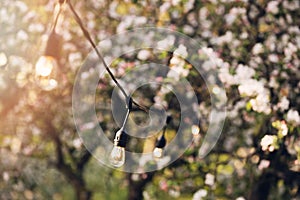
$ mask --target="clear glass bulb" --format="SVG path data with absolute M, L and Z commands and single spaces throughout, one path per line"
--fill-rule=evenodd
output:
M 153 152 L 153 155 L 155 159 L 159 159 L 162 158 L 163 154 L 163 149 L 161 148 L 156 147 Z
M 118 146 L 114 146 L 110 155 L 110 162 L 113 166 L 118 167 L 122 167 L 120 166 L 124 165 L 125 161 L 125 148 L 123 147 Z

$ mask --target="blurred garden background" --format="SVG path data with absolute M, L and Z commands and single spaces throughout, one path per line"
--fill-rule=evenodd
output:
M 211 108 L 210 93 L 216 91 L 206 86 L 200 75 L 191 64 L 169 52 L 157 52 L 151 49 L 141 49 L 117 59 L 110 66 L 118 79 L 136 66 L 149 62 L 160 62 L 177 71 L 177 75 L 165 72 L 159 81 L 177 81 L 183 78 L 188 79 L 199 99 L 198 105 L 194 109 L 198 110 L 200 122 L 190 133 L 195 137 L 194 142 L 179 159 L 161 170 L 139 174 L 121 172 L 101 165 L 84 146 L 76 131 L 72 113 L 72 93 L 76 75 L 92 48 L 84 36 L 67 4 L 62 0 L 60 7 L 57 0 L 0 0 L 0 199 L 52 199 L 56 200 L 81 199 L 116 199 L 181 199 L 223 199 L 249 200 L 282 199 L 300 199 L 300 97 L 299 93 L 300 89 L 300 4 L 298 0 L 202 0 L 166 0 L 162 1 L 150 0 L 70 0 L 96 44 L 105 39 L 116 34 L 139 27 L 162 27 L 185 34 L 199 43 L 199 48 L 196 56 L 206 60 L 200 65 L 207 71 L 212 71 L 218 74 L 218 81 L 223 84 L 227 95 L 227 117 L 221 136 L 212 151 L 204 159 L 198 156 L 201 143 L 206 133 Z M 178 104 L 175 96 L 170 92 L 154 87 L 142 87 L 132 95 L 138 101 L 149 107 L 155 103 L 164 105 L 175 116 L 166 136 L 169 142 L 176 131 Z M 40 71 L 36 64 L 44 52 L 59 6 L 61 11 L 55 31 L 60 37 L 60 46 L 55 51 L 56 68 Z M 96 108 L 99 123 L 111 141 L 118 126 L 114 120 L 109 106 Z M 105 76 L 98 84 L 95 101 L 110 104 L 114 85 L 109 77 Z M 138 151 L 147 151 L 153 148 L 155 139 L 142 141 L 130 141 L 129 147 Z M 161 39 L 163 44 L 177 47 L 189 51 L 179 42 L 167 37 Z M 137 120 L 147 120 L 147 116 L 136 111 Z M 51 74 L 51 79 L 42 79 Z M 88 78 L 93 73 L 84 75 Z

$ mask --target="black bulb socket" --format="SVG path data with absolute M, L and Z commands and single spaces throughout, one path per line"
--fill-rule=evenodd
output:
M 166 140 L 164 135 L 163 135 L 157 140 L 156 144 L 156 148 L 164 148 L 166 145 Z
M 169 114 L 166 118 L 166 124 L 169 124 L 171 122 L 172 118 Z
M 127 133 L 122 129 L 120 129 L 116 134 L 114 140 L 114 144 L 115 146 L 124 147 L 124 148 L 126 147 L 127 139 Z

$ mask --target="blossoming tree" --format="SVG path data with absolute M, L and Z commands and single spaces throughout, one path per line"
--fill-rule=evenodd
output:
M 57 34 L 61 36 L 61 49 L 57 58 L 58 68 L 55 81 L 50 81 L 51 87 L 43 88 L 37 79 L 35 63 L 42 54 L 53 21 L 52 17 L 58 10 L 54 8 L 57 2 L 53 0 L 17 0 L 0 2 L 0 98 L 0 199 L 7 199 L 174 199 L 294 199 L 300 198 L 300 118 L 299 114 L 300 104 L 299 92 L 300 88 L 300 33 L 299 0 L 259 1 L 247 0 L 235 1 L 213 0 L 204 1 L 190 0 L 147 1 L 70 0 L 83 20 L 83 24 L 97 43 L 115 34 L 139 27 L 162 27 L 182 33 L 197 41 L 200 45 L 196 55 L 189 55 L 189 49 L 183 44 L 171 37 L 162 38 L 160 44 L 166 46 L 175 46 L 174 51 L 184 52 L 188 56 L 203 58 L 202 67 L 206 72 L 215 72 L 219 81 L 223 84 L 226 91 L 227 100 L 226 105 L 227 117 L 221 136 L 212 151 L 204 158 L 199 158 L 199 150 L 206 133 L 209 116 L 211 110 L 210 93 L 218 92 L 216 88 L 209 88 L 191 63 L 171 52 L 157 51 L 153 49 L 139 49 L 130 54 L 121 56 L 109 65 L 118 80 L 132 69 L 147 62 L 158 62 L 168 66 L 156 82 L 177 82 L 182 79 L 188 79 L 198 99 L 198 104 L 194 109 L 199 111 L 200 122 L 196 129 L 194 142 L 179 159 L 161 170 L 139 174 L 121 172 L 101 166 L 92 156 L 93 152 L 88 151 L 78 136 L 72 114 L 72 92 L 77 72 L 92 49 L 67 6 L 63 3 L 56 29 Z M 172 92 L 158 87 L 142 87 L 132 96 L 149 107 L 155 103 L 165 106 L 173 113 L 180 111 L 178 102 Z M 114 120 L 109 106 L 98 107 L 96 109 L 99 122 L 108 138 L 113 138 L 112 134 L 118 127 Z M 108 76 L 104 76 L 98 83 L 95 102 L 110 105 L 114 85 Z M 154 138 L 145 141 L 131 140 L 129 145 L 137 151 L 148 151 L 155 146 Z M 171 140 L 175 133 L 178 114 L 166 133 L 167 140 Z M 135 112 L 135 121 L 148 120 L 144 113 Z M 92 69 L 83 74 L 88 86 L 89 78 L 96 75 Z M 40 75 L 46 75 L 47 71 L 43 70 Z M 88 124 L 85 128 L 93 130 Z M 127 46 L 129 53 L 132 47 Z M 111 45 L 107 42 L 104 47 Z M 137 79 L 142 77 L 130 77 Z

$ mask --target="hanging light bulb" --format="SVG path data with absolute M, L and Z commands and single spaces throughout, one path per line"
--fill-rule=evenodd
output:
M 115 137 L 114 142 L 114 146 L 110 155 L 110 157 L 109 159 L 111 164 L 116 167 L 120 167 L 124 165 L 125 161 L 125 149 L 126 145 L 127 135 L 125 131 L 124 132 L 122 127 L 116 134 Z
M 165 127 L 164 130 L 164 131 L 162 135 L 157 141 L 156 146 L 153 152 L 153 155 L 154 159 L 158 160 L 159 159 L 163 157 L 163 148 L 164 148 L 166 144 L 166 140 L 164 135 L 165 131 Z
M 35 77 L 38 84 L 43 90 L 47 90 L 48 91 L 53 89 L 57 87 L 57 82 L 55 78 L 54 77 L 54 69 L 58 67 L 56 60 L 53 57 L 49 56 L 41 56 L 38 60 L 35 67 Z
M 125 161 L 125 149 L 123 147 L 115 146 L 114 147 L 111 153 L 110 158 L 110 162 L 113 166 L 118 167 L 120 167 L 124 165 Z
M 47 90 L 48 91 L 53 89 L 57 87 L 58 83 L 56 79 L 57 79 L 58 61 L 60 57 L 61 43 L 62 37 L 58 34 L 56 32 L 56 28 L 58 21 L 60 15 L 62 10 L 62 6 L 65 2 L 66 1 L 59 0 L 55 8 L 57 11 L 54 17 L 53 25 L 47 42 L 46 47 L 44 54 L 40 57 L 39 58 L 35 66 L 35 78 L 36 82 L 43 90 Z
M 167 116 L 166 121 L 166 123 L 163 129 L 163 132 L 160 138 L 157 140 L 156 145 L 156 146 L 153 151 L 153 156 L 155 160 L 158 160 L 163 157 L 163 148 L 165 147 L 166 143 L 165 134 L 167 126 L 170 122 L 172 118 L 170 117 L 172 116 Z
M 61 42 L 61 36 L 59 35 L 54 31 L 52 31 L 48 39 L 46 49 L 44 55 L 40 56 L 35 66 L 35 77 L 36 83 L 44 90 L 48 90 L 46 91 L 52 90 L 57 87 L 58 84 L 56 78 L 57 80 L 57 75 L 58 65 L 57 60 L 58 60 L 60 56 Z
M 129 95 L 129 97 L 127 97 L 126 106 L 127 104 L 127 112 L 125 117 L 121 128 L 115 135 L 114 142 L 114 146 L 110 155 L 109 159 L 111 164 L 116 167 L 120 167 L 124 165 L 125 161 L 125 150 L 127 139 L 127 134 L 124 130 L 129 116 L 130 112 L 132 109 L 132 99 Z

